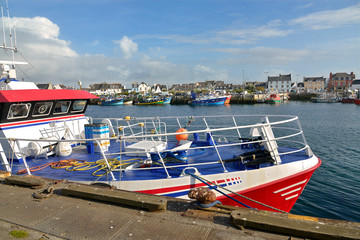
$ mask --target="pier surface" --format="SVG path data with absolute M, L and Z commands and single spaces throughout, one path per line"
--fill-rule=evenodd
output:
M 90 186 L 53 180 L 14 176 L 6 179 L 0 179 L 0 239 L 16 239 L 14 233 L 22 231 L 30 235 L 23 239 L 156 239 L 201 239 L 205 240 L 252 239 L 360 239 L 360 223 L 315 218 L 288 214 L 284 214 L 230 207 L 213 207 L 211 211 L 205 211 L 197 208 L 194 202 L 176 199 L 116 190 L 99 186 Z

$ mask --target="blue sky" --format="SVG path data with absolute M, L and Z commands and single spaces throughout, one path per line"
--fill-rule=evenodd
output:
M 330 72 L 354 72 L 359 79 L 360 69 L 360 2 L 353 0 L 215 0 L 98 0 L 9 0 L 11 23 L 16 26 L 17 45 L 20 53 L 15 59 L 24 61 L 23 56 L 30 62 L 32 66 L 22 67 L 23 72 L 18 72 L 19 77 L 40 83 L 62 83 L 69 86 L 76 86 L 79 77 L 85 86 L 98 82 L 121 83 L 129 88 L 132 81 L 169 84 L 211 80 L 219 80 L 229 83 L 239 84 L 245 81 L 266 81 L 266 75 L 292 74 L 292 81 L 301 81 L 304 76 L 321 76 L 328 77 Z

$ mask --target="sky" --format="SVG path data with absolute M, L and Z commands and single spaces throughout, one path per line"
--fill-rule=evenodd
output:
M 291 74 L 293 81 L 302 81 L 303 77 L 329 77 L 330 72 L 354 72 L 360 79 L 360 0 L 100 0 L 8 0 L 10 18 L 3 18 L 1 36 L 4 29 L 6 45 L 10 47 L 9 34 L 9 25 L 15 26 L 16 44 L 18 51 L 15 55 L 15 60 L 30 62 L 27 66 L 18 66 L 18 79 L 40 83 L 62 84 L 72 87 L 77 87 L 80 78 L 83 88 L 95 83 L 120 83 L 129 89 L 132 82 L 153 84 L 158 83 L 168 85 L 212 80 L 235 84 L 251 81 L 265 82 L 268 76 L 277 76 L 281 74 Z M 0 59 L 11 60 L 11 52 L 0 50 Z M 5 17 L 7 15 L 6 1 L 0 0 Z

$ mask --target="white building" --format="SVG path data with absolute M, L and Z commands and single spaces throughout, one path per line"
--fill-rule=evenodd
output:
M 151 86 L 150 86 L 147 84 L 143 82 L 138 86 L 138 89 L 139 93 L 147 93 L 152 90 Z
M 290 92 L 291 88 L 291 74 L 287 75 L 281 75 L 281 74 L 278 76 L 268 76 L 267 85 L 267 90 L 268 92 L 272 91 L 283 92 Z

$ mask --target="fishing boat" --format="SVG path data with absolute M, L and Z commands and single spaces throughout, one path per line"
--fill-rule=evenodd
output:
M 280 96 L 279 94 L 270 94 L 270 95 L 265 101 L 265 103 L 273 104 L 275 103 L 279 103 L 283 102 L 283 100 Z
M 135 102 L 136 105 L 163 105 L 164 103 L 164 99 L 162 98 L 160 98 L 156 96 L 152 97 L 150 97 L 142 98 Z
M 172 96 L 167 96 L 163 98 L 163 104 L 170 104 L 172 99 Z
M 355 98 L 351 96 L 350 97 L 346 97 L 341 99 L 341 102 L 344 103 L 355 103 Z
M 317 95 L 319 96 L 313 97 L 311 98 L 312 102 L 317 103 L 334 103 L 338 102 L 338 98 L 335 95 L 331 94 L 324 93 L 322 94 Z
M 214 94 L 210 94 L 198 96 L 193 92 L 191 94 L 191 99 L 189 102 L 190 105 L 224 105 L 225 102 L 227 98 L 227 96 L 219 96 Z
M 133 100 L 124 100 L 123 106 L 124 105 L 132 105 L 133 104 Z
M 116 106 L 121 105 L 125 102 L 123 101 L 125 100 L 121 99 L 115 97 L 109 96 L 105 97 L 101 97 L 99 103 L 99 105 L 106 106 Z
M 226 99 L 224 103 L 225 104 L 230 104 L 231 99 L 232 95 L 226 95 L 227 98 Z
M 138 118 L 126 116 L 119 118 L 111 118 L 95 119 L 84 115 L 91 98 L 98 98 L 86 91 L 62 89 L 54 90 L 24 89 L 10 90 L 0 90 L 1 117 L 0 122 L 0 161 L 2 170 L 9 175 L 19 175 L 26 174 L 55 179 L 62 179 L 87 184 L 101 183 L 125 190 L 188 199 L 188 190 L 199 187 L 205 187 L 216 190 L 216 198 L 224 204 L 276 211 L 289 212 L 304 189 L 315 169 L 320 166 L 321 160 L 313 154 L 305 139 L 297 116 L 258 115 L 254 116 L 210 116 L 160 117 L 154 116 Z M 13 83 L 2 83 L 9 86 Z

